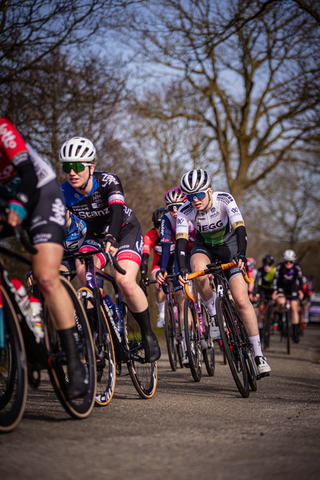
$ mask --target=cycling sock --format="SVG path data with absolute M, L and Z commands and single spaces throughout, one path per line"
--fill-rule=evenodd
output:
M 256 357 L 259 356 L 263 356 L 261 348 L 260 337 L 260 335 L 256 335 L 256 336 L 247 337 L 249 338 L 249 341 L 252 346 L 254 352 L 254 356 Z
M 157 305 L 159 309 L 159 313 L 162 314 L 166 313 L 165 312 L 165 303 L 167 302 L 163 301 L 165 302 L 158 303 L 156 302 Z
M 148 336 L 153 335 L 153 332 L 151 328 L 150 317 L 149 311 L 148 307 L 145 311 L 137 313 L 135 312 L 131 312 L 134 318 L 137 322 L 140 327 L 142 335 L 144 336 Z
M 203 301 L 204 304 L 208 309 L 210 316 L 212 316 L 216 315 L 216 304 L 215 306 L 216 298 L 216 294 L 214 291 L 212 297 L 208 300 L 207 301 Z
M 182 336 L 184 347 L 185 353 L 187 350 L 186 343 L 185 334 L 185 330 L 182 331 Z

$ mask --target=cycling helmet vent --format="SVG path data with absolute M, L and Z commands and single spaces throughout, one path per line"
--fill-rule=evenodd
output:
M 180 203 L 184 203 L 188 200 L 187 199 L 186 195 L 182 192 L 180 188 L 176 187 L 167 191 L 164 197 L 164 199 L 167 205 L 175 204 Z
M 74 137 L 64 143 L 61 148 L 59 154 L 59 160 L 61 163 L 72 162 L 92 162 L 95 160 L 96 152 L 95 148 L 90 140 L 83 137 Z
M 283 253 L 283 258 L 285 261 L 294 262 L 296 259 L 296 255 L 294 251 L 289 249 Z
M 196 169 L 189 171 L 181 177 L 180 185 L 182 192 L 188 195 L 194 193 L 207 190 L 211 185 L 211 178 L 205 170 L 199 169 Z

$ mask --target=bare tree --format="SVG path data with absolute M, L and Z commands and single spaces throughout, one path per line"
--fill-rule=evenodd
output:
M 216 166 L 222 162 L 229 189 L 240 204 L 246 190 L 260 181 L 278 165 L 290 159 L 295 150 L 311 152 L 310 142 L 319 140 L 319 124 L 315 115 L 319 102 L 318 96 L 303 96 L 299 85 L 306 89 L 319 70 L 317 47 L 320 31 L 318 25 L 293 2 L 288 0 L 280 3 L 253 1 L 246 5 L 246 23 L 242 19 L 242 28 L 234 28 L 221 39 L 221 28 L 243 15 L 243 2 L 232 0 L 224 2 L 208 0 L 195 1 L 162 0 L 158 2 L 145 1 L 145 8 L 132 14 L 129 35 L 138 60 L 148 62 L 146 69 L 151 64 L 161 66 L 156 71 L 172 94 L 165 104 L 150 101 L 150 95 L 144 99 L 140 96 L 140 110 L 144 120 L 148 119 L 172 122 L 176 119 L 186 119 L 192 136 L 192 127 L 202 128 L 201 142 L 208 149 Z

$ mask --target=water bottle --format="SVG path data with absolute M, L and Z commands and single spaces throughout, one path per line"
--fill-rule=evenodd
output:
M 27 320 L 31 320 L 31 308 L 29 298 L 26 289 L 23 284 L 19 279 L 11 279 L 11 281 L 19 297 L 19 301 L 20 307 Z
M 40 341 L 44 336 L 44 332 L 42 326 L 42 307 L 40 301 L 34 297 L 29 298 L 26 290 L 22 282 L 18 279 L 10 279 L 19 297 L 19 302 L 20 308 L 26 320 L 29 327 L 33 332 L 37 343 L 40 343 Z M 37 303 L 40 302 L 41 312 L 38 305 L 34 305 L 34 318 L 31 303 Z M 36 300 L 31 302 L 30 299 Z M 41 319 L 39 321 L 39 315 Z
M 111 296 L 106 295 L 102 295 L 103 299 L 103 302 L 108 306 L 111 311 L 111 312 L 114 317 L 114 305 L 111 298 L 109 297 Z
M 122 331 L 124 330 L 123 323 L 123 318 L 121 306 L 115 303 L 114 306 L 115 318 L 115 322 L 116 324 L 121 337 L 122 337 L 124 332 Z
M 38 344 L 42 338 L 44 338 L 43 323 L 43 314 L 42 305 L 39 299 L 33 296 L 30 296 L 29 298 L 31 309 L 31 321 L 33 326 L 33 330 L 35 334 L 36 340 Z

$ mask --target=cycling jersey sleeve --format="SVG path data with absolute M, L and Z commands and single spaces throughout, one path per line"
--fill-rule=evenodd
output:
M 182 269 L 186 270 L 186 259 L 187 245 L 188 241 L 184 238 L 178 238 L 176 242 L 176 255 L 178 266 L 179 271 L 183 270 Z
M 280 269 L 281 268 L 281 264 L 279 264 L 276 268 L 274 278 L 274 282 L 273 284 L 274 290 L 278 290 L 278 281 Z
M 114 203 L 109 206 L 111 217 L 111 218 L 110 224 L 107 235 L 108 234 L 112 235 L 118 241 L 119 237 L 123 221 L 123 205 L 119 203 Z
M 149 256 L 151 252 L 151 248 L 153 243 L 151 236 L 152 232 L 152 230 L 149 230 L 143 237 L 144 246 L 143 247 L 143 254 L 148 254 L 148 256 Z
M 300 291 L 301 290 L 303 290 L 303 275 L 301 267 L 298 265 L 294 266 L 296 267 L 297 276 L 299 284 Z
M 169 263 L 170 255 L 171 238 L 172 232 L 172 227 L 170 222 L 168 218 L 164 215 L 161 220 L 160 231 L 160 241 L 162 249 L 160 260 L 160 268 L 164 268 L 167 269 Z
M 16 157 L 13 158 L 12 162 L 18 174 L 21 179 L 21 182 L 17 190 L 16 197 L 17 200 L 22 203 L 26 210 L 29 210 L 33 203 L 32 200 L 32 196 L 35 192 L 38 180 L 35 171 L 33 163 L 30 159 L 28 154 L 25 154 L 27 158 L 20 163 Z M 21 158 L 20 154 L 17 156 L 21 159 Z
M 246 252 L 247 244 L 247 239 L 246 228 L 242 225 L 241 225 L 237 227 L 236 226 L 235 231 L 237 238 L 238 251 L 237 253 L 245 256 Z

